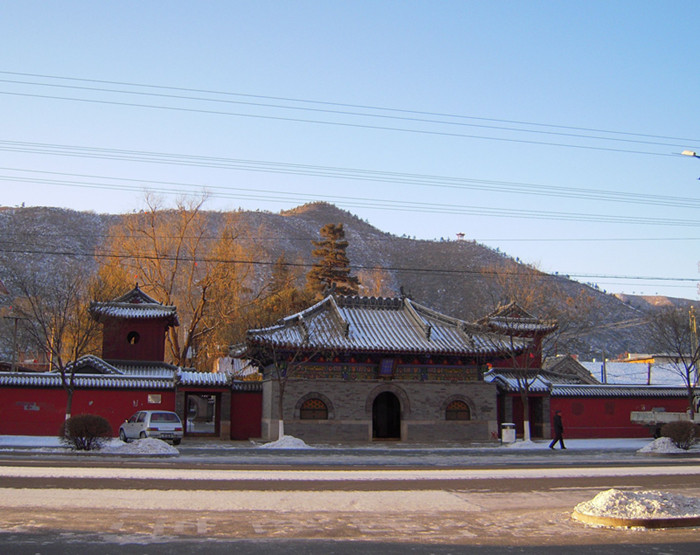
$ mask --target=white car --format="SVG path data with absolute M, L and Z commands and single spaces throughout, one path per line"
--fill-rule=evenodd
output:
M 175 445 L 180 444 L 183 436 L 183 426 L 179 417 L 176 413 L 167 411 L 156 411 L 149 410 L 137 412 L 133 415 L 120 426 L 119 431 L 119 437 L 122 441 L 127 442 L 133 439 L 154 438 L 171 441 Z

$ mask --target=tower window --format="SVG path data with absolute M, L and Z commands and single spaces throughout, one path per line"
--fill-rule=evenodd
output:
M 132 345 L 138 344 L 140 337 L 139 333 L 135 331 L 132 331 L 128 333 L 127 338 L 127 342 Z

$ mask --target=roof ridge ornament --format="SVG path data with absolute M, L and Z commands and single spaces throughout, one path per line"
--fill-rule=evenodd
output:
M 405 308 L 407 312 L 413 320 L 421 330 L 427 340 L 431 339 L 432 325 L 421 316 L 408 298 L 405 298 L 403 302 Z
M 331 312 L 332 316 L 336 323 L 341 328 L 341 332 L 346 339 L 349 335 L 350 323 L 343 317 L 341 313 L 338 305 L 334 296 L 331 296 L 330 299 Z

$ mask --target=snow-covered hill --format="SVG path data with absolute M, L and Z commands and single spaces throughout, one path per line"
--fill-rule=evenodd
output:
M 645 320 L 648 311 L 661 304 L 688 305 L 691 301 L 675 299 L 615 296 L 558 275 L 543 274 L 499 252 L 469 240 L 450 240 L 428 241 L 395 236 L 381 231 L 348 212 L 326 203 L 313 203 L 280 213 L 257 212 L 236 212 L 235 217 L 245 231 L 240 241 L 255 243 L 258 261 L 274 262 L 283 252 L 288 262 L 311 263 L 312 240 L 318 239 L 318 230 L 327 223 L 343 223 L 349 243 L 348 254 L 355 271 L 367 287 L 364 292 L 368 294 L 397 295 L 402 290 L 420 303 L 450 315 L 471 321 L 486 315 L 500 303 L 509 301 L 511 293 L 504 287 L 503 275 L 533 277 L 546 291 L 546 297 L 570 313 L 575 324 L 558 342 L 559 353 L 574 353 L 586 358 L 617 355 L 626 352 L 652 352 Z M 93 252 L 119 217 L 52 208 L 0 208 L 0 249 L 18 256 L 25 252 L 70 252 L 83 254 L 86 268 L 95 268 Z M 212 211 L 209 215 L 212 232 L 216 232 L 224 223 L 226 214 Z M 271 265 L 265 264 L 256 269 L 262 282 L 266 277 Z M 35 271 L 49 275 L 51 269 L 49 264 L 39 264 Z

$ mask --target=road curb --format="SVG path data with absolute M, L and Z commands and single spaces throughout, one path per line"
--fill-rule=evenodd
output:
M 691 527 L 696 527 L 700 526 L 700 516 L 688 517 L 654 518 L 619 518 L 596 516 L 573 511 L 572 518 L 588 524 L 602 526 L 622 528 L 642 527 L 652 529 L 668 528 Z

